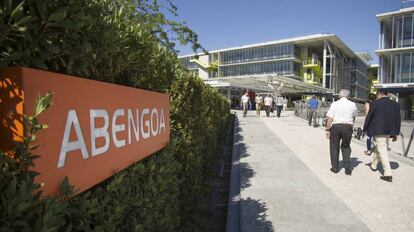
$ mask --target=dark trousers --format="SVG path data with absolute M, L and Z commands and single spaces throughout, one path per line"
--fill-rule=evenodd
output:
M 312 120 L 313 118 L 313 126 L 315 127 L 317 126 L 316 123 L 317 110 L 312 110 L 312 108 L 309 112 L 308 124 L 311 125 Z
M 368 151 L 370 151 L 372 148 L 371 149 L 372 143 L 371 139 L 373 138 L 369 137 L 368 137 L 366 142 L 367 150 Z
M 265 108 L 266 116 L 269 117 L 271 109 L 271 106 L 266 105 Z
M 283 105 L 278 106 L 280 105 L 276 105 L 277 115 L 277 117 L 280 117 L 281 112 L 283 107 Z
M 330 135 L 330 150 L 331 164 L 332 168 L 339 170 L 339 152 L 340 148 L 341 148 L 343 159 L 344 167 L 346 168 L 350 168 L 349 165 L 350 158 L 351 152 L 350 144 L 352 136 L 352 125 L 348 124 L 333 124 L 331 128 Z

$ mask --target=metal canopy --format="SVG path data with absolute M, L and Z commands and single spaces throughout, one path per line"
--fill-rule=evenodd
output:
M 390 93 L 396 94 L 398 93 L 400 97 L 402 97 L 414 94 L 414 83 L 380 83 L 378 84 L 374 84 L 374 88 L 378 89 L 382 89 L 385 90 Z
M 320 86 L 308 84 L 298 80 L 288 77 L 274 74 L 270 75 L 266 74 L 266 75 L 243 76 L 239 76 L 219 78 L 212 78 L 203 81 L 208 84 L 214 87 L 231 87 L 242 88 L 262 92 L 276 92 L 280 94 L 295 94 L 316 93 L 328 95 L 332 95 L 332 90 Z

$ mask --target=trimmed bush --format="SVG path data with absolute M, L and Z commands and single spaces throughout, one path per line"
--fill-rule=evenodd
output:
M 167 148 L 133 165 L 82 194 L 72 197 L 72 188 L 66 179 L 62 184 L 60 196 L 40 199 L 37 185 L 32 182 L 35 174 L 27 170 L 34 162 L 36 150 L 31 149 L 34 137 L 29 136 L 23 143 L 17 145 L 11 158 L 9 154 L 0 153 L 0 188 L 1 192 L 0 231 L 197 231 L 199 223 L 199 201 L 209 191 L 205 181 L 212 175 L 211 168 L 220 149 L 220 144 L 225 135 L 229 117 L 229 105 L 226 99 L 182 67 L 174 52 L 174 43 L 169 38 L 165 28 L 169 28 L 182 43 L 191 43 L 194 49 L 200 48 L 195 34 L 183 24 L 168 20 L 160 11 L 161 7 L 156 1 L 142 0 L 0 0 L 0 67 L 23 66 L 52 71 L 102 81 L 167 93 L 171 95 L 171 142 Z M 38 122 L 27 120 L 27 128 L 42 128 Z M 176 8 L 172 5 L 168 9 L 174 13 Z

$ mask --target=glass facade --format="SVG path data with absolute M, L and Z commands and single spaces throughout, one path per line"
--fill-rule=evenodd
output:
M 260 45 L 247 46 L 231 49 L 215 51 L 205 55 L 200 55 L 197 62 L 190 62 L 191 57 L 184 57 L 180 58 L 181 62 L 190 70 L 198 68 L 200 77 L 204 79 L 210 78 L 254 76 L 257 75 L 278 75 L 302 81 L 310 85 L 323 85 L 322 81 L 325 80 L 324 87 L 330 89 L 336 94 L 343 88 L 351 89 L 354 97 L 364 99 L 367 91 L 367 65 L 350 51 L 345 51 L 337 46 L 339 42 L 336 38 L 332 40 L 319 39 L 302 42 L 289 42 Z M 324 56 L 324 48 L 327 52 L 326 59 L 320 58 Z M 327 62 L 324 66 L 322 62 Z
M 220 64 L 224 65 L 244 62 L 248 62 L 264 60 L 277 59 L 289 58 L 293 58 L 294 56 L 299 57 L 299 49 L 292 44 L 276 44 L 272 45 L 269 45 L 257 47 L 239 49 L 235 50 L 220 52 Z
M 257 74 L 272 74 L 289 75 L 293 74 L 297 76 L 299 75 L 300 64 L 292 61 L 272 61 L 270 62 L 251 63 L 245 64 L 229 65 L 220 67 L 220 76 L 222 77 L 235 76 L 239 76 Z
M 405 53 L 395 54 L 391 55 L 392 65 L 391 75 L 391 79 L 390 82 L 395 83 L 405 83 L 414 82 L 414 52 L 409 52 L 411 53 Z
M 189 61 L 193 58 L 191 57 L 185 57 L 178 59 L 181 61 L 182 65 L 188 69 L 197 69 L 198 67 L 198 66 L 195 62 L 191 62 Z
M 351 82 L 351 96 L 362 99 L 366 99 L 367 98 L 368 90 L 368 77 L 367 79 L 368 71 L 368 65 L 364 62 L 361 60 L 357 58 L 350 63 L 352 63 Z
M 414 47 L 414 12 L 409 12 L 399 15 L 390 16 L 386 19 L 382 19 L 380 23 L 380 49 L 410 48 Z M 379 79 L 380 83 L 409 83 L 414 82 L 414 59 L 412 49 L 411 51 L 389 52 L 385 52 L 379 55 L 379 61 L 380 65 L 379 72 Z
M 413 13 L 401 15 L 396 16 L 392 16 L 386 20 L 380 21 L 380 40 L 379 49 L 400 48 L 409 47 L 414 46 L 414 26 Z
M 396 48 L 406 47 L 413 46 L 413 20 L 412 14 L 408 14 L 410 15 L 404 15 L 396 17 L 395 16 L 394 23 L 395 21 L 394 30 L 395 41 L 393 47 Z

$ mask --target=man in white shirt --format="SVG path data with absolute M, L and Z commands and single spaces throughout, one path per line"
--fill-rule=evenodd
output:
M 353 126 L 354 121 L 357 114 L 357 108 L 355 103 L 348 100 L 350 93 L 348 89 L 342 89 L 339 93 L 340 100 L 333 102 L 327 114 L 327 118 L 326 135 L 330 140 L 330 144 L 331 172 L 338 173 L 340 169 L 339 164 L 339 149 L 341 148 L 345 170 L 345 175 L 351 175 L 352 171 L 349 163 L 351 151 L 350 144 L 352 138 Z
M 273 99 L 271 97 L 269 93 L 265 98 L 264 101 L 265 106 L 266 116 L 269 117 L 271 109 L 273 103 Z
M 246 117 L 248 108 L 250 103 L 250 99 L 248 95 L 248 92 L 246 92 L 241 98 L 242 105 L 243 109 L 243 117 Z
M 280 118 L 280 116 L 283 106 L 283 98 L 279 95 L 278 95 L 275 100 L 275 102 L 277 113 L 277 117 Z

